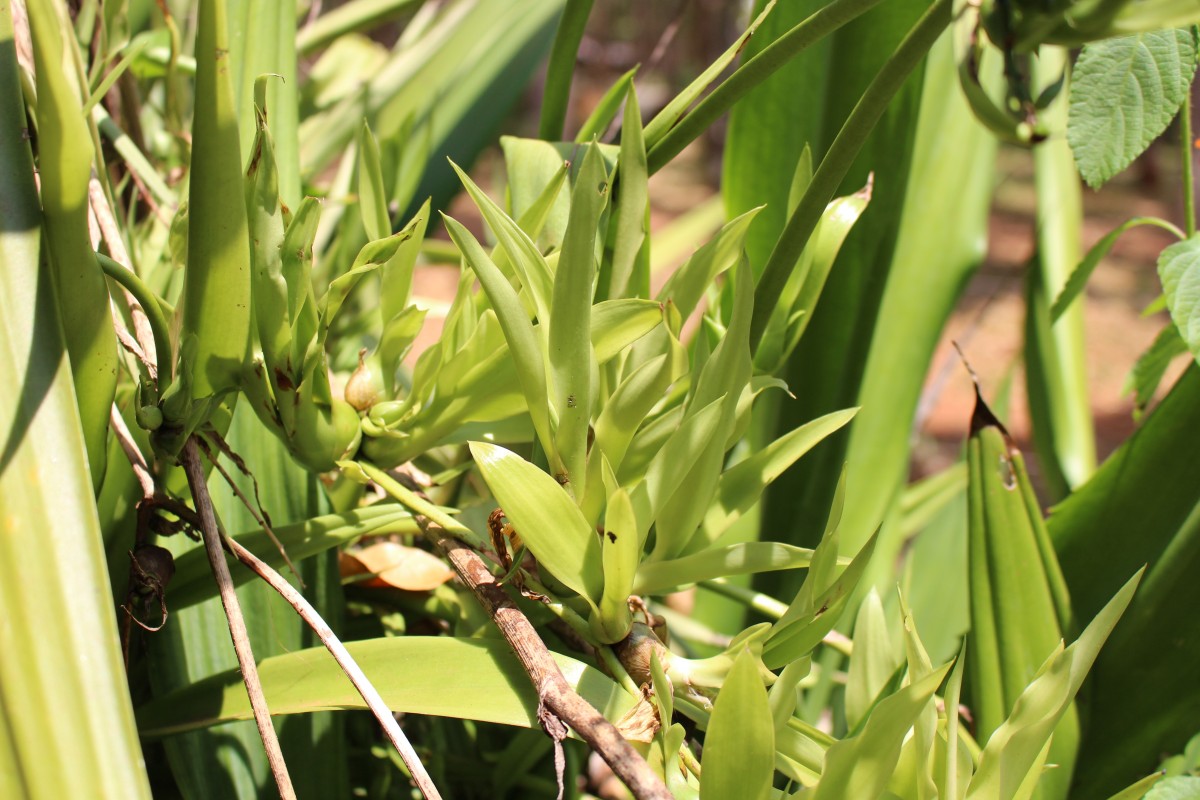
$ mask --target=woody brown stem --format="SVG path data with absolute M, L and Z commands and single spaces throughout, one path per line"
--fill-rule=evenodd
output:
M 181 454 L 181 461 L 186 473 L 194 502 L 202 524 L 201 529 L 207 556 L 216 580 L 240 668 L 257 725 L 277 787 L 283 800 L 295 800 L 296 796 L 262 690 L 245 623 L 222 549 L 222 543 L 198 448 L 194 438 L 189 438 Z
M 671 800 L 672 796 L 663 782 L 610 722 L 572 689 L 532 625 L 504 591 L 497 580 L 477 553 L 447 532 L 443 527 L 421 515 L 414 516 L 427 538 L 448 560 L 458 575 L 468 586 L 500 630 L 531 680 L 539 698 L 539 718 L 550 735 L 557 736 L 557 727 L 564 723 L 579 734 L 608 764 L 639 800 Z

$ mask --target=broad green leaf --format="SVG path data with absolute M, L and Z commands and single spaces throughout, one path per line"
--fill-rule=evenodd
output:
M 766 447 L 722 473 L 716 487 L 716 496 L 705 515 L 702 535 L 708 542 L 713 542 L 744 514 L 757 503 L 763 492 L 780 474 L 823 439 L 849 422 L 857 412 L 857 408 L 834 412 L 800 427 L 780 437 Z
M 1124 169 L 1164 131 L 1183 103 L 1195 70 L 1197 43 L 1192 32 L 1185 29 L 1173 29 L 1113 38 L 1085 45 L 1075 65 L 1070 92 L 1070 114 L 1067 133 L 1081 176 L 1095 189 Z
M 521 219 L 538 200 L 547 185 L 562 168 L 564 162 L 570 163 L 569 180 L 572 188 L 576 185 L 588 143 L 555 142 L 504 136 L 499 141 L 505 157 L 511 217 Z M 572 200 L 572 192 L 560 191 L 547 215 L 545 225 L 536 241 L 542 252 L 562 248 Z M 599 152 L 603 156 L 605 172 L 611 172 L 618 159 L 619 147 L 614 145 L 598 144 Z
M 562 473 L 557 475 L 577 501 L 583 501 L 586 489 L 587 444 L 593 398 L 593 378 L 595 362 L 590 340 L 590 321 L 596 265 L 597 226 L 609 199 L 609 176 L 598 148 L 589 144 L 572 193 L 571 207 L 554 283 L 548 328 L 549 404 L 557 425 L 554 431 L 556 449 L 561 458 Z
M 500 507 L 540 565 L 568 587 L 593 602 L 600 601 L 603 589 L 602 553 L 599 538 L 565 490 L 550 476 L 519 456 L 499 446 L 482 442 L 470 442 L 470 449 L 483 477 Z
M 0 509 L 0 601 L 4 608 L 0 642 L 0 795 L 7 797 L 151 797 L 123 669 L 97 511 L 72 380 L 49 275 L 38 263 L 44 258 L 42 220 L 29 145 L 22 133 L 25 118 L 10 3 L 0 5 L 0 207 L 4 208 L 0 236 L 0 292 L 10 306 L 0 320 L 0 377 L 7 388 L 0 394 Z
M 505 642 L 499 640 L 409 636 L 348 642 L 346 648 L 395 712 L 464 718 L 530 728 L 537 728 L 537 695 L 524 670 Z M 366 704 L 323 646 L 264 659 L 258 667 L 268 703 L 274 714 L 300 714 L 319 710 L 362 709 Z M 136 715 L 142 736 L 161 736 L 252 716 L 239 673 L 231 669 L 143 705 Z M 635 701 L 608 677 L 572 658 L 552 653 L 569 684 L 609 719 L 618 719 Z
M 1106 256 L 1120 236 L 1129 229 L 1142 225 L 1152 225 L 1172 232 L 1182 239 L 1183 235 L 1176 227 L 1167 221 L 1152 217 L 1136 217 L 1128 220 L 1108 233 L 1092 247 L 1071 274 L 1066 284 L 1055 300 L 1050 310 L 1051 321 L 1055 322 L 1070 305 L 1083 291 L 1089 278 L 1102 259 Z
M 813 800 L 828 800 L 832 798 L 854 798 L 864 800 L 874 800 L 882 795 L 899 758 L 905 735 L 950 670 L 950 665 L 945 665 L 879 702 L 871 712 L 861 732 L 856 735 L 833 744 L 826 754 L 824 769 Z
M 301 522 L 272 527 L 272 531 L 294 564 L 363 536 L 418 533 L 419 529 L 409 513 L 397 506 L 375 505 L 339 514 L 323 515 Z M 174 612 L 216 596 L 217 589 L 203 548 L 192 548 L 175 559 L 175 572 L 167 591 L 168 609 Z M 282 555 L 265 530 L 260 528 L 232 537 L 254 554 L 278 570 L 287 570 Z M 230 572 L 236 586 L 256 579 L 255 575 L 248 570 L 238 569 Z
M 604 583 L 603 594 L 599 604 L 599 625 L 602 643 L 621 642 L 629 632 L 632 621 L 629 606 L 629 597 L 633 594 L 641 546 L 635 512 L 627 492 L 617 486 L 611 469 L 604 465 L 608 478 L 604 483 L 613 487 L 607 501 L 601 544 L 601 551 Z M 598 626 L 593 622 L 593 630 Z
M 776 542 L 749 542 L 708 549 L 698 553 L 674 559 L 644 563 L 638 570 L 633 592 L 640 594 L 665 594 L 694 583 L 714 578 L 786 569 L 807 568 L 811 561 L 812 551 Z
M 1022 456 L 981 398 L 977 398 L 968 448 L 969 479 L 968 558 L 970 612 L 968 704 L 973 708 L 978 738 L 987 739 L 1009 717 L 1023 692 L 1071 626 L 1070 611 L 1057 561 L 1049 546 L 1039 504 L 1032 492 Z M 1066 704 L 1054 722 L 1061 720 L 1047 756 L 1062 767 L 1046 777 L 1049 796 L 1061 796 L 1069 784 L 1078 747 L 1079 725 L 1074 705 Z M 1033 755 L 1039 755 L 1049 738 L 1048 733 Z
M 663 319 L 663 307 L 658 301 L 634 299 L 614 299 L 595 304 L 591 309 L 590 338 L 597 363 L 603 364 L 611 360 L 636 341 L 656 327 Z
M 845 705 L 847 726 L 852 730 L 856 729 L 874 705 L 879 695 L 891 678 L 899 665 L 896 661 L 888 631 L 888 621 L 878 594 L 873 588 L 865 597 L 858 610 L 853 630 L 853 648 L 846 683 Z
M 1159 277 L 1162 281 L 1169 311 L 1173 320 L 1194 358 L 1200 361 L 1200 236 L 1194 236 L 1189 239 L 1170 246 L 1160 255 L 1158 262 Z
M 1064 650 L 1060 644 L 1016 702 L 1008 718 L 988 739 L 967 794 L 968 800 L 1006 800 L 1013 797 L 1031 771 L 1039 762 L 1059 723 L 1064 717 L 1105 641 L 1131 601 L 1141 577 L 1140 570 L 1097 615 L 1073 644 Z
M 754 655 L 746 648 L 739 653 L 721 688 L 709 719 L 702 759 L 700 797 L 704 800 L 724 800 L 735 797 L 750 800 L 766 800 L 770 797 L 774 770 L 775 734 L 767 695 Z

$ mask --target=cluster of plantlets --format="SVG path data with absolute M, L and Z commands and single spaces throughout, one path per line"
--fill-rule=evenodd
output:
M 5 363 L 22 396 L 3 410 L 10 427 L 2 495 L 14 518 L 46 525 L 53 565 L 3 573 L 4 600 L 14 609 L 35 592 L 46 600 L 6 630 L 2 699 L 14 727 L 0 786 L 16 796 L 88 791 L 146 797 L 137 737 L 163 737 L 172 780 L 188 795 L 248 793 L 266 780 L 266 762 L 223 754 L 224 774 L 202 766 L 222 745 L 199 729 L 255 716 L 281 794 L 296 786 L 337 794 L 347 785 L 324 744 L 351 740 L 329 714 L 275 736 L 268 716 L 372 707 L 411 778 L 430 797 L 450 773 L 439 739 L 514 759 L 530 740 L 431 723 L 416 752 L 387 710 L 533 727 L 563 786 L 569 725 L 642 797 L 1067 797 L 1074 763 L 1110 762 L 1101 776 L 1081 769 L 1076 791 L 1110 793 L 1145 771 L 1150 737 L 1123 760 L 1113 757 L 1113 686 L 1145 667 L 1124 648 L 1101 663 L 1089 721 L 1074 706 L 1085 677 L 1127 606 L 1145 629 L 1114 633 L 1125 645 L 1145 643 L 1151 616 L 1186 599 L 1195 486 L 1150 464 L 1194 411 L 1195 367 L 1125 447 L 1045 525 L 1020 455 L 981 398 L 971 430 L 966 481 L 953 471 L 896 511 L 890 482 L 864 507 L 858 465 L 828 473 L 820 522 L 759 515 L 776 478 L 857 416 L 853 407 L 774 427 L 786 389 L 819 396 L 806 355 L 827 320 L 846 266 L 885 234 L 862 228 L 882 197 L 907 197 L 894 163 L 859 181 L 861 161 L 884 152 L 869 134 L 950 22 L 950 2 L 898 10 L 912 28 L 874 73 L 841 127 L 773 175 L 786 197 L 774 232 L 751 210 L 728 221 L 657 288 L 647 179 L 711 119 L 800 53 L 874 4 L 839 0 L 787 27 L 770 2 L 716 63 L 645 125 L 630 74 L 619 80 L 571 143 L 506 138 L 507 200 L 502 205 L 454 167 L 494 243 L 443 217 L 462 274 L 439 341 L 403 367 L 426 315 L 412 295 L 414 269 L 436 249 L 431 202 L 412 208 L 429 142 L 453 138 L 411 80 L 432 48 L 443 63 L 494 23 L 469 3 L 419 11 L 390 57 L 358 45 L 332 46 L 297 92 L 296 53 L 403 9 L 406 3 L 352 2 L 293 37 L 294 13 L 256 49 L 256 15 L 202 0 L 193 59 L 185 65 L 178 19 L 165 17 L 166 57 L 153 53 L 153 33 L 128 40 L 130 15 L 96 6 L 72 19 L 54 2 L 29 3 L 33 64 L 2 50 L 9 129 L 29 111 L 42 188 L 39 212 L 28 148 L 17 135 L 3 139 L 14 213 L 2 236 L 14 295 L 31 299 L 13 316 Z M 431 619 L 453 636 L 373 635 L 342 647 L 313 607 L 335 620 L 341 595 L 328 556 L 361 536 L 410 536 L 448 558 L 464 584 L 414 598 L 367 594 L 370 624 L 386 632 Z M 906 590 L 880 598 L 908 519 L 934 516 L 960 490 L 969 496 L 965 543 L 970 625 L 966 648 L 931 656 L 907 603 L 913 580 L 935 576 L 927 562 L 909 560 Z M 158 158 L 188 162 L 188 200 L 171 215 L 156 205 L 175 195 L 96 101 L 136 67 L 162 93 Z M 1108 35 L 1139 6 L 1017 15 L 1008 6 L 980 9 L 981 24 L 1013 69 L 1032 43 Z M 1114 500 L 1158 483 L 1176 489 L 1143 544 L 1095 568 L 1096 520 Z M 555 41 L 542 133 L 558 139 L 572 62 L 591 3 L 567 2 Z M 148 593 L 172 613 L 161 633 L 126 651 L 137 717 L 120 666 L 109 585 L 119 604 Z M 1188 239 L 1163 255 L 1166 301 L 1188 347 L 1196 228 L 1189 206 Z M 732 598 L 770 621 L 681 619 L 658 599 L 688 586 Z M 239 613 L 222 545 L 288 599 L 338 661 L 326 659 L 290 612 L 281 619 L 261 584 Z M 936 142 L 922 126 L 963 113 L 932 100 L 909 118 L 902 161 L 916 170 Z M 1049 413 L 1049 448 L 1065 484 L 1082 483 L 1089 469 Z M 220 592 L 238 648 L 241 675 L 214 658 L 212 599 Z M 1158 647 L 1156 696 L 1181 691 L 1192 637 L 1177 654 Z M 739 576 L 803 571 L 789 604 L 745 587 Z M 1195 31 L 1161 35 L 1173 48 L 1153 64 L 1178 63 L 1185 94 L 1196 60 Z M 1046 394 L 1058 392 L 1070 344 L 1050 336 L 1041 348 Z M 539 12 L 482 51 L 499 63 L 518 59 L 514 38 L 537 39 Z M 343 146 L 349 147 L 323 205 L 299 190 Z M 51 464 L 71 464 L 55 504 L 24 486 Z M 396 770 L 376 756 L 353 779 L 385 797 Z M 756 32 L 781 24 L 728 78 L 703 95 Z M 335 63 L 379 67 L 364 91 L 338 81 Z M 0 43 L 21 41 L 19 7 L 0 4 Z M 1176 735 L 1187 719 L 1160 710 L 1146 715 L 1154 736 Z M 245 625 L 270 629 L 274 655 L 250 657 Z M 195 71 L 191 134 L 179 126 L 183 75 Z M 934 53 L 924 89 L 965 73 Z M 176 556 L 173 569 L 140 559 L 154 536 Z M 46 742 L 80 769 L 39 768 Z M 103 274 L 121 286 L 114 336 Z M 1057 306 L 1063 308 L 1102 253 L 1094 250 Z M 273 571 L 286 563 L 305 586 L 312 603 Z M 320 118 L 338 122 L 310 144 L 299 137 Z M 74 652 L 88 665 L 46 666 L 53 653 Z M 104 169 L 102 136 L 117 149 L 121 169 Z M 37 277 L 42 230 L 53 281 Z M 202 532 L 206 549 L 165 533 L 180 529 Z M 595 140 L 621 115 L 619 146 Z M 71 597 L 86 589 L 98 602 L 78 614 Z M 1046 245 L 1041 268 L 1071 260 Z M 77 524 L 60 536 L 63 497 Z M 1155 775 L 1115 795 L 1141 797 Z M 1146 138 L 1099 171 L 1110 176 Z M 364 503 L 366 485 L 396 502 Z M 834 631 L 856 609 L 851 639 Z M 113 552 L 104 579 L 101 528 Z M 1025 92 L 1022 76 L 1009 71 L 1009 92 Z M 892 258 L 911 244 L 906 220 Z M 1138 598 L 1136 570 L 1154 561 Z M 221 456 L 258 480 L 229 475 Z M 89 240 L 89 207 L 104 235 Z M 64 703 L 85 707 L 69 726 Z

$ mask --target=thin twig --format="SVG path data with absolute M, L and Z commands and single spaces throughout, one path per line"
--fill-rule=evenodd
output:
M 211 432 L 212 437 L 220 450 L 232 460 L 243 474 L 251 479 L 257 508 L 250 501 L 241 490 L 228 472 L 221 466 L 217 457 L 209 448 L 205 438 L 198 437 L 199 444 L 204 454 L 222 476 L 232 491 L 275 545 L 286 565 L 303 588 L 305 584 L 293 562 L 288 555 L 284 546 L 273 531 L 269 516 L 264 508 L 260 497 L 257 479 L 250 473 L 243 461 L 217 433 Z
M 539 699 L 538 718 L 549 735 L 558 742 L 565 736 L 564 723 L 577 732 L 608 764 L 639 800 L 671 800 L 672 796 L 663 782 L 609 721 L 572 689 L 532 625 L 504 591 L 478 554 L 427 517 L 415 513 L 415 519 L 428 539 L 448 560 L 459 576 L 470 588 L 481 605 L 493 620 L 516 655 L 533 684 Z
M 386 703 L 333 631 L 307 599 L 279 573 L 232 538 L 224 536 L 224 543 L 233 555 L 257 574 L 281 595 L 313 630 L 358 691 L 374 714 L 412 776 L 414 781 L 427 800 L 440 800 L 440 794 Z
M 277 787 L 283 800 L 295 800 L 296 795 L 288 773 L 258 675 L 244 620 L 223 552 L 214 509 L 208 492 L 198 447 L 194 438 L 189 438 L 182 451 L 181 460 L 187 476 L 194 503 L 202 521 L 202 531 L 206 552 L 217 583 L 240 668 L 259 731 Z

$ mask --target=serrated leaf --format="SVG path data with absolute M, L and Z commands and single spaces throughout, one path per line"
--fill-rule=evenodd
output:
M 1149 217 L 1136 217 L 1127 221 L 1111 231 L 1092 247 L 1080 263 L 1074 270 L 1050 309 L 1051 322 L 1055 322 L 1083 290 L 1091 274 L 1122 234 L 1131 228 L 1141 225 L 1153 225 L 1174 232 L 1182 239 L 1183 236 L 1174 225 L 1160 219 Z
M 603 587 L 602 559 L 599 538 L 565 490 L 552 477 L 521 457 L 499 446 L 482 442 L 470 442 L 469 447 L 484 479 L 502 509 L 540 565 L 568 587 L 594 602 L 601 599 Z
M 480 720 L 525 727 L 537 727 L 537 695 L 520 664 L 503 641 L 441 637 L 399 637 L 346 643 L 347 649 L 393 711 Z M 319 646 L 262 660 L 258 669 L 272 714 L 295 714 L 321 710 L 362 709 L 366 704 L 330 655 Z M 137 710 L 138 729 L 143 736 L 158 736 L 252 716 L 240 674 L 236 669 L 223 672 L 148 703 Z M 587 701 L 611 719 L 618 719 L 635 701 L 604 674 L 569 657 L 552 654 L 567 680 Z
M 1085 45 L 1075 66 L 1070 93 L 1070 108 L 1067 135 L 1080 173 L 1089 186 L 1097 188 L 1132 163 L 1166 128 L 1184 102 L 1196 65 L 1196 39 L 1189 30 L 1164 30 L 1110 39 Z
M 1163 251 L 1158 260 L 1158 272 L 1163 285 L 1167 304 L 1170 314 L 1193 357 L 1200 361 L 1200 235 L 1194 235 L 1188 239 L 1170 246 Z
M 1148 349 L 1140 355 L 1126 381 L 1126 391 L 1132 391 L 1135 396 L 1135 416 L 1147 407 L 1158 387 L 1167 368 L 1175 357 L 1188 352 L 1188 348 L 1180 335 L 1178 327 L 1169 322 L 1159 333 Z

